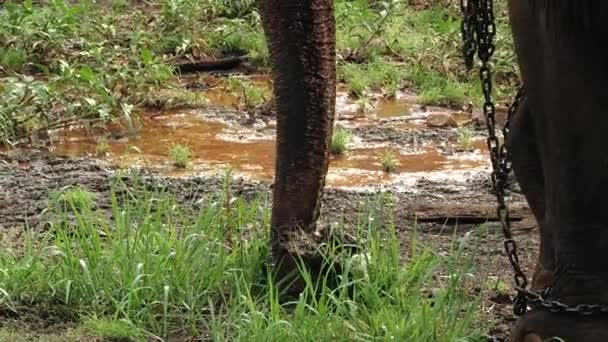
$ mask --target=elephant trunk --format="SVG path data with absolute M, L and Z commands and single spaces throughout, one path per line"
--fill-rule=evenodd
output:
M 271 225 L 272 235 L 272 250 L 276 262 L 281 264 L 277 272 L 284 275 L 295 268 L 294 259 L 299 257 L 289 246 L 295 236 L 301 233 L 310 234 L 315 230 L 315 223 L 319 215 L 321 198 L 329 163 L 329 142 L 332 134 L 335 108 L 336 67 L 335 40 L 335 20 L 333 12 L 333 0 L 303 0 L 297 1 L 275 0 L 258 0 L 269 48 L 274 82 L 274 102 L 277 118 L 277 153 Z

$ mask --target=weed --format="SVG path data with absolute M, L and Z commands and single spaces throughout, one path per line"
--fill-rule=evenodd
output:
M 107 139 L 104 138 L 99 140 L 96 146 L 96 155 L 99 156 L 103 156 L 107 155 L 110 151 L 111 148 L 109 143 Z
M 359 65 L 348 63 L 343 64 L 339 64 L 338 71 L 340 79 L 346 83 L 349 87 L 351 94 L 357 97 L 361 97 L 364 96 L 369 84 L 366 73 Z
M 134 145 L 130 145 L 126 147 L 124 153 L 127 154 L 141 154 L 142 152 L 140 148 Z
M 348 151 L 348 145 L 352 137 L 351 133 L 344 129 L 338 128 L 333 134 L 330 146 L 330 150 L 331 154 L 336 155 L 342 155 Z
M 240 110 L 247 111 L 253 110 L 255 108 L 262 105 L 267 102 L 269 97 L 268 90 L 261 86 L 251 82 L 236 78 L 231 78 L 228 82 L 228 91 L 236 96 L 239 100 Z
M 119 320 L 107 318 L 89 317 L 83 318 L 83 328 L 93 335 L 110 340 L 127 340 L 131 341 L 135 340 L 140 341 L 144 341 L 142 332 L 130 322 L 126 320 Z
M 506 295 L 510 295 L 512 290 L 512 289 L 511 285 L 507 282 L 506 282 L 499 278 L 496 282 L 495 286 L 492 288 L 499 294 Z
M 191 159 L 193 155 L 192 151 L 189 147 L 179 144 L 172 144 L 169 148 L 169 156 L 171 160 L 173 165 L 178 168 L 186 168 Z
M 459 148 L 465 151 L 470 151 L 473 147 L 474 130 L 468 126 L 462 126 L 457 129 L 458 139 Z
M 398 160 L 395 153 L 392 149 L 387 149 L 382 153 L 381 158 L 382 167 L 384 172 L 390 173 L 396 171 L 398 164 Z
M 58 199 L 65 205 L 69 205 L 79 209 L 90 208 L 94 205 L 93 204 L 98 197 L 96 194 L 81 186 L 76 186 L 72 187 L 69 187 L 65 189 L 58 195 Z
M 21 71 L 24 67 L 28 59 L 27 52 L 21 49 L 15 48 L 0 48 L 0 67 L 8 71 L 17 72 Z
M 359 97 L 365 96 L 366 91 L 370 89 L 378 91 L 384 90 L 386 95 L 393 97 L 399 89 L 403 76 L 403 72 L 397 67 L 381 59 L 377 59 L 369 63 L 363 64 L 344 63 L 339 65 L 338 71 L 340 79 L 348 85 L 351 91 L 352 95 Z

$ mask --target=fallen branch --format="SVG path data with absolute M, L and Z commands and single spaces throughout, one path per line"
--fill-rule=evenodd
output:
M 175 65 L 176 69 L 181 73 L 205 72 L 219 70 L 227 70 L 236 68 L 248 60 L 248 56 L 240 56 L 238 57 L 228 57 L 222 59 L 180 63 Z

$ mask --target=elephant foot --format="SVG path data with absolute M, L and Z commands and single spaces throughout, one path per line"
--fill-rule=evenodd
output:
M 315 233 L 293 232 L 286 234 L 273 245 L 273 274 L 276 281 L 276 286 L 287 299 L 294 299 L 307 289 L 312 290 L 317 288 L 319 284 L 332 288 L 336 288 L 340 285 L 346 259 L 336 257 L 343 256 L 356 255 L 362 251 L 356 246 L 354 242 L 345 237 L 337 236 L 326 227 L 318 227 L 314 229 L 309 229 Z
M 553 283 L 554 279 L 554 271 L 543 267 L 542 262 L 538 261 L 533 275 L 532 282 L 532 290 L 537 292 L 541 291 Z
M 573 342 L 577 341 L 594 342 L 608 341 L 608 315 L 602 315 L 584 316 L 573 314 L 552 313 L 542 310 L 533 310 L 520 317 L 512 332 L 511 339 L 512 342 L 533 342 L 558 341 Z

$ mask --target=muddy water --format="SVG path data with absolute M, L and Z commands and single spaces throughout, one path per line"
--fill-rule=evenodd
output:
M 185 88 L 195 91 L 201 92 L 204 96 L 213 105 L 226 108 L 233 109 L 240 103 L 242 94 L 238 94 L 230 91 L 229 83 L 227 78 L 220 78 L 203 74 L 190 74 L 181 77 L 180 84 Z M 242 81 L 253 86 L 261 88 L 270 94 L 272 87 L 272 81 L 270 75 L 264 74 L 241 77 Z
M 371 114 L 379 118 L 389 118 L 405 116 L 410 115 L 412 110 L 412 105 L 409 101 L 403 100 L 386 100 L 378 102 Z
M 142 126 L 136 135 L 117 139 L 107 138 L 112 136 L 112 130 L 99 130 L 95 132 L 86 132 L 83 128 L 62 132 L 59 141 L 54 148 L 54 152 L 61 155 L 95 155 L 99 140 L 108 139 L 111 151 L 105 158 L 124 167 L 131 165 L 149 167 L 177 175 L 186 173 L 214 171 L 220 168 L 228 167 L 263 178 L 271 178 L 274 162 L 274 141 L 270 139 L 256 139 L 231 128 L 225 123 L 207 121 L 190 114 L 176 114 L 172 115 L 155 116 L 143 120 Z M 181 144 L 189 147 L 195 155 L 188 170 L 174 169 L 168 156 L 169 147 L 173 144 Z
M 117 133 L 122 130 L 111 127 L 88 130 L 78 128 L 60 132 L 58 141 L 54 146 L 54 152 L 61 155 L 81 156 L 95 154 L 100 140 L 106 139 L 110 147 L 110 151 L 104 158 L 109 162 L 123 167 L 136 166 L 150 168 L 175 176 L 186 176 L 194 174 L 217 172 L 222 169 L 229 168 L 246 177 L 261 180 L 271 180 L 274 172 L 275 144 L 271 136 L 257 134 L 250 130 L 236 128 L 225 123 L 205 120 L 193 112 L 159 115 L 146 115 L 137 133 L 131 136 Z M 485 165 L 484 157 L 480 152 L 458 157 L 442 155 L 439 151 L 431 147 L 416 151 L 394 151 L 397 163 L 397 171 L 389 174 L 382 171 L 381 156 L 388 147 L 372 147 L 360 145 L 356 146 L 344 156 L 332 158 L 328 178 L 328 185 L 339 187 L 358 187 L 398 181 L 405 175 L 415 173 L 445 172 L 472 169 Z M 168 153 L 169 147 L 176 143 L 186 145 L 193 151 L 194 157 L 186 170 L 177 169 L 172 166 Z

